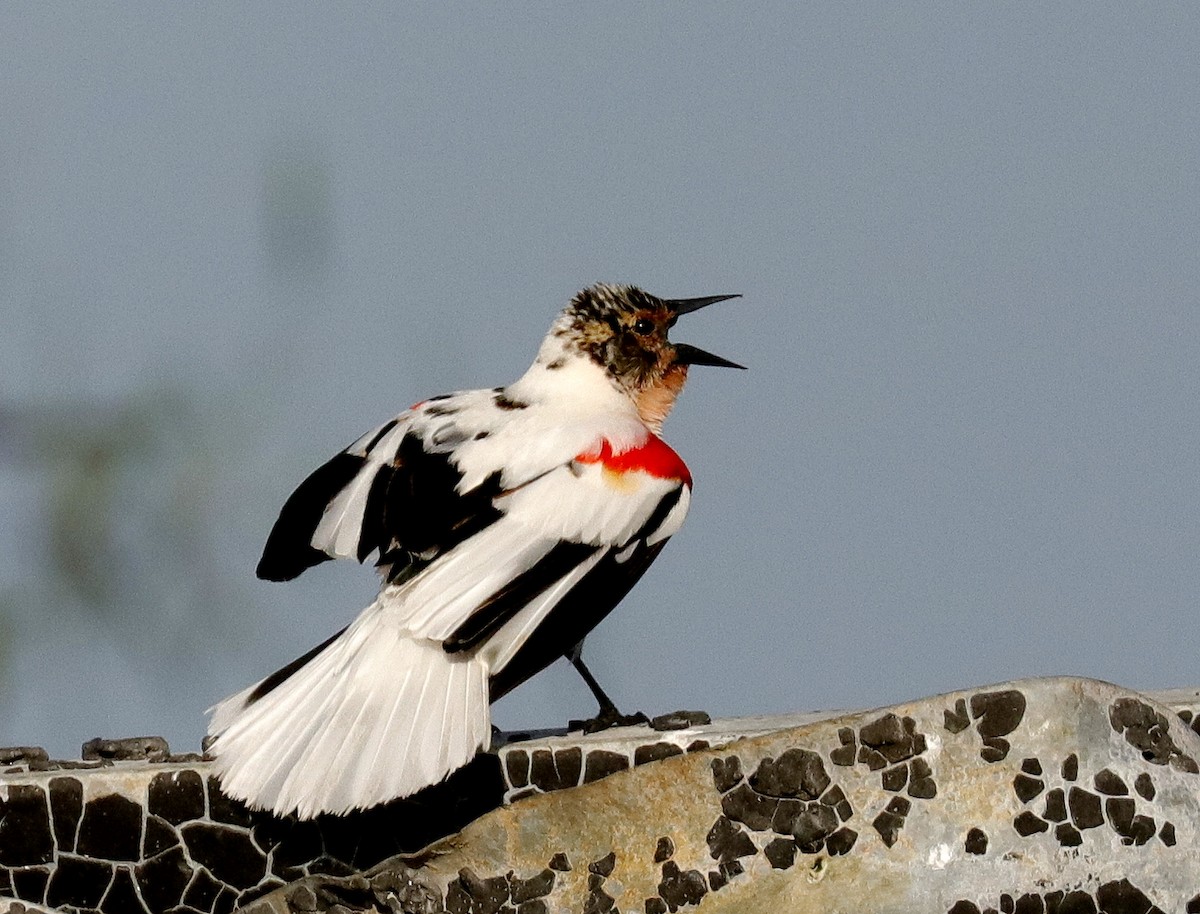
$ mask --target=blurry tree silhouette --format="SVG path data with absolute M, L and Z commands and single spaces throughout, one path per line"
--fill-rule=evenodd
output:
M 279 460 L 295 459 L 285 433 L 288 416 L 273 405 L 279 392 L 292 385 L 315 321 L 323 320 L 336 248 L 333 191 L 329 167 L 310 141 L 293 135 L 277 138 L 263 155 L 259 201 L 261 263 L 274 288 L 263 289 L 263 310 L 239 313 L 243 335 L 258 345 L 251 359 L 230 357 L 222 374 L 151 376 L 126 397 L 105 398 L 80 389 L 72 402 L 39 398 L 0 404 L 0 493 L 13 502 L 0 550 L 0 719 L 13 720 L 5 710 L 15 698 L 22 708 L 22 740 L 77 747 L 90 733 L 77 733 L 59 708 L 52 718 L 59 722 L 26 734 L 29 716 L 50 718 L 48 702 L 63 702 L 65 689 L 13 681 L 11 660 L 23 653 L 79 668 L 85 681 L 100 675 L 109 679 L 90 699 L 94 710 L 101 695 L 117 694 L 142 712 L 125 714 L 126 721 L 157 713 L 159 722 L 132 723 L 148 733 L 166 717 L 196 741 L 203 728 L 202 709 L 221 694 L 196 694 L 199 682 L 210 690 L 211 669 L 220 656 L 255 650 L 266 625 L 263 604 L 277 604 L 281 595 L 255 588 L 253 558 L 230 548 L 230 518 L 217 514 L 233 492 L 253 492 L 265 476 L 279 471 Z M 178 691 L 163 691 L 164 678 Z M 304 471 L 301 461 L 288 475 Z
M 212 631 L 237 627 L 234 614 L 241 603 L 221 574 L 211 502 L 219 425 L 204 421 L 190 394 L 159 388 L 118 404 L 39 405 L 5 410 L 3 460 L 36 495 L 26 516 L 9 520 L 21 524 L 16 581 L 0 584 L 0 641 L 8 653 L 40 640 L 44 643 L 63 638 L 65 626 L 86 643 L 89 630 L 121 645 L 130 670 L 151 674 L 165 665 L 183 675 L 210 662 Z M 29 734 L 40 741 L 62 734 Z

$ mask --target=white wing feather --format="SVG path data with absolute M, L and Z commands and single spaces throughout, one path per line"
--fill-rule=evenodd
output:
M 678 481 L 659 479 L 643 473 L 626 473 L 617 483 L 610 480 L 600 465 L 563 465 L 497 501 L 506 514 L 484 531 L 453 548 L 416 577 L 396 587 L 385 588 L 387 610 L 411 636 L 441 641 L 447 638 L 469 618 L 483 601 L 533 566 L 561 541 L 609 547 L 623 547 L 649 520 L 665 496 L 681 487 Z
M 368 497 L 377 473 L 387 463 L 393 460 L 400 442 L 409 429 L 412 413 L 408 412 L 392 420 L 393 427 L 376 442 L 368 454 L 366 448 L 388 425 L 383 425 L 359 439 L 345 451 L 350 454 L 368 457 L 367 461 L 355 476 L 335 497 L 326 508 L 310 542 L 311 546 L 335 558 L 357 558 L 358 545 L 364 524 Z

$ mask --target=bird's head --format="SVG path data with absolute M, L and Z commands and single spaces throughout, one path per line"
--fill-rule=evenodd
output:
M 740 296 L 723 295 L 691 299 L 661 299 L 633 286 L 597 284 L 579 292 L 561 315 L 552 332 L 565 346 L 579 352 L 603 368 L 615 384 L 634 402 L 643 421 L 657 431 L 683 388 L 690 365 L 707 365 L 738 368 L 742 366 L 690 345 L 671 341 L 667 334 L 680 316 L 715 303 Z

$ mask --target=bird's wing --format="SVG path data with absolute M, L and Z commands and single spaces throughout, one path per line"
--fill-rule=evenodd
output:
M 684 478 L 648 474 L 644 468 L 614 468 L 584 452 L 515 489 L 503 491 L 493 502 L 501 516 L 494 523 L 454 547 L 395 590 L 395 616 L 412 635 L 444 642 L 448 650 L 472 649 L 532 607 L 535 615 L 547 612 L 593 567 L 611 553 L 620 558 L 662 542 L 679 528 L 687 509 L 689 490 Z
M 289 498 L 267 542 L 259 568 L 260 577 L 284 581 L 329 558 L 377 556 L 386 578 L 383 596 L 391 623 L 411 636 L 444 643 L 448 651 L 472 650 L 494 640 L 490 652 L 498 662 L 512 656 L 541 620 L 602 561 L 617 578 L 626 570 L 636 579 L 649 562 L 627 560 L 638 550 L 654 549 L 677 530 L 687 509 L 691 476 L 675 452 L 638 422 L 610 416 L 579 419 L 514 404 L 495 391 L 472 391 L 424 402 L 359 439 L 306 479 Z
M 515 403 L 497 389 L 460 392 L 426 400 L 363 436 L 311 474 L 286 501 L 266 543 L 257 571 L 260 578 L 277 581 L 292 579 L 310 567 L 333 558 L 376 559 L 390 583 L 401 583 L 434 564 L 456 568 L 464 560 L 455 548 L 472 539 L 471 555 L 493 557 L 501 567 L 537 561 L 557 541 L 620 546 L 648 520 L 659 498 L 691 480 L 679 456 L 637 421 L 615 416 L 563 416 L 543 407 Z
M 496 697 L 532 675 L 583 638 L 623 598 L 658 555 L 666 541 L 680 529 L 690 504 L 691 475 L 677 454 L 657 437 L 649 433 L 640 445 L 619 449 L 604 439 L 598 448 L 580 455 L 562 472 L 546 479 L 546 498 L 539 500 L 533 491 L 518 493 L 514 500 L 529 505 L 529 516 L 540 514 L 543 527 L 559 535 L 554 550 L 572 549 L 575 542 L 595 548 L 569 572 L 528 602 L 495 600 L 478 610 L 446 641 L 447 649 L 471 647 L 473 631 L 488 626 L 496 633 L 482 649 L 489 662 Z M 536 510 L 535 500 L 543 506 L 557 499 L 560 511 Z M 495 679 L 511 663 L 506 685 Z
M 258 577 L 276 582 L 293 579 L 314 565 L 335 558 L 354 558 L 361 563 L 374 553 L 386 567 L 402 570 L 418 556 L 430 557 L 494 519 L 485 479 L 475 485 L 475 494 L 455 490 L 462 477 L 450 460 L 452 449 L 482 431 L 487 418 L 480 406 L 488 392 L 469 391 L 426 400 L 361 437 L 306 478 L 288 498 L 267 539 L 257 570 Z M 444 414 L 458 417 L 449 430 L 430 423 Z

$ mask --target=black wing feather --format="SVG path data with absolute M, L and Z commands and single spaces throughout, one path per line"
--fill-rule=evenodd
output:
M 501 492 L 499 470 L 469 492 L 460 493 L 456 490 L 464 475 L 454 464 L 449 453 L 428 452 L 420 438 L 410 433 L 400 443 L 392 476 L 383 505 L 382 520 L 384 532 L 393 544 L 415 553 L 444 552 L 493 523 L 504 514 L 494 504 L 494 500 Z
M 619 562 L 612 552 L 602 558 L 555 606 L 505 667 L 490 678 L 490 700 L 494 702 L 564 655 L 604 619 L 638 581 L 665 545 L 665 539 L 651 546 L 639 544 L 633 554 L 624 562 Z
M 270 533 L 256 571 L 258 578 L 271 581 L 293 580 L 307 569 L 330 559 L 326 553 L 311 546 L 311 540 L 327 506 L 364 466 L 366 458 L 343 452 L 338 454 L 303 481 L 286 501 Z
M 463 475 L 454 465 L 449 454 L 426 451 L 421 440 L 411 433 L 401 440 L 394 466 L 386 468 L 387 480 L 378 490 L 373 486 L 367 502 L 367 523 L 370 527 L 371 547 L 380 550 L 380 565 L 388 565 L 389 580 L 393 580 L 415 562 L 423 564 L 432 556 L 440 555 L 489 526 L 504 515 L 495 505 L 495 499 L 501 494 L 500 471 L 493 473 L 472 490 L 461 494 L 456 489 Z
M 409 433 L 402 438 L 392 460 L 383 464 L 371 462 L 375 476 L 371 481 L 354 555 L 361 562 L 376 551 L 390 582 L 412 571 L 489 526 L 503 515 L 493 502 L 501 492 L 499 471 L 466 494 L 456 491 L 463 476 L 446 452 L 430 453 L 419 436 Z M 368 457 L 343 451 L 310 475 L 288 498 L 269 536 L 257 569 L 258 577 L 273 581 L 292 580 L 304 571 L 332 557 L 311 543 L 329 503 L 368 466 Z M 373 439 L 368 451 L 390 430 L 387 425 Z
M 667 538 L 648 546 L 645 540 L 655 534 L 682 497 L 682 485 L 665 496 L 646 522 L 628 542 L 636 545 L 623 562 L 617 558 L 625 549 L 615 549 L 600 559 L 554 607 L 504 668 L 489 679 L 490 697 L 493 702 L 523 683 L 573 648 L 613 610 L 643 575 L 664 547 Z
M 364 509 L 364 517 L 356 555 L 357 559 L 361 564 L 374 550 L 379 550 L 381 557 L 389 549 L 391 538 L 388 534 L 385 519 L 385 509 L 388 491 L 396 471 L 395 465 L 387 465 L 380 468 L 371 484 Z
M 446 653 L 456 653 L 474 648 L 490 637 L 530 602 L 540 595 L 574 568 L 594 555 L 602 547 L 578 542 L 559 542 L 528 570 L 519 575 L 477 607 L 467 619 L 442 643 Z

